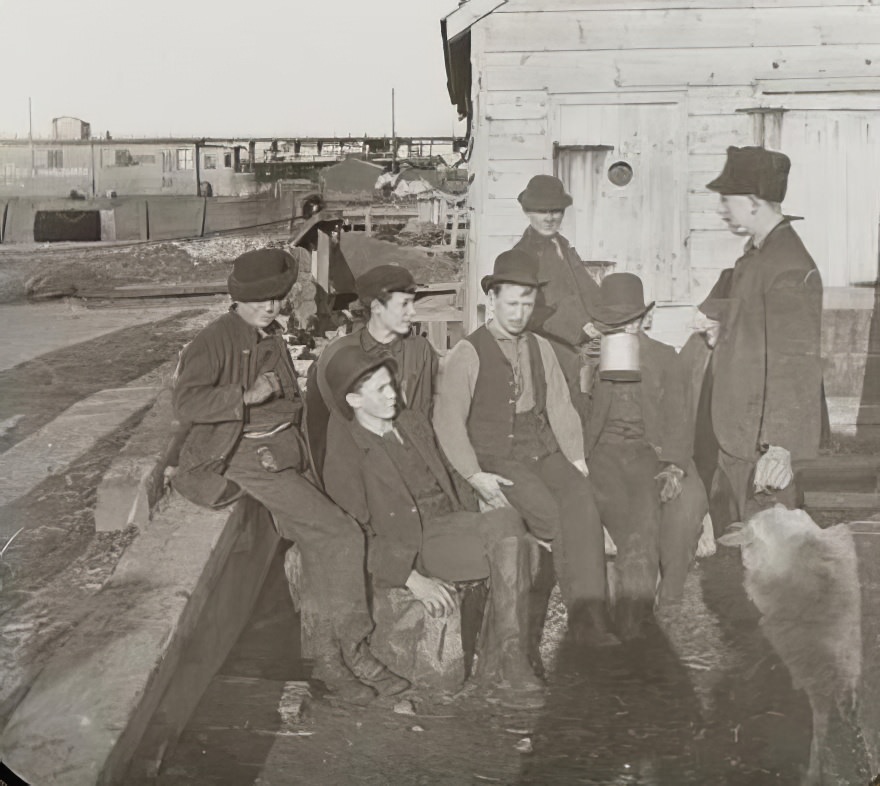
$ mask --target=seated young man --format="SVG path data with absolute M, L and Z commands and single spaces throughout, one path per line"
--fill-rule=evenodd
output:
M 686 575 L 697 545 L 708 504 L 702 483 L 694 468 L 684 405 L 684 379 L 675 349 L 644 334 L 653 304 L 645 304 L 641 279 L 630 273 L 615 273 L 604 278 L 594 316 L 606 342 L 599 372 L 594 376 L 590 411 L 585 424 L 585 450 L 601 518 L 618 548 L 616 565 L 620 581 L 616 610 L 618 633 L 627 638 L 639 635 L 652 612 L 659 570 L 662 575 L 659 591 L 660 601 L 676 602 L 682 597 Z M 613 335 L 623 339 L 622 365 L 614 365 Z
M 493 508 L 513 507 L 521 513 L 530 532 L 541 540 L 552 541 L 552 563 L 568 613 L 569 631 L 573 640 L 586 646 L 610 646 L 620 643 L 610 631 L 607 618 L 604 537 L 585 458 L 581 420 L 572 403 L 568 386 L 550 342 L 527 329 L 541 285 L 536 259 L 518 248 L 498 256 L 492 273 L 481 280 L 493 315 L 490 321 L 456 344 L 447 356 L 440 373 L 433 422 L 439 444 L 455 470 L 468 481 L 486 505 Z M 531 615 L 530 656 L 539 669 L 538 646 L 552 581 L 535 597 Z
M 293 365 L 276 320 L 283 300 L 297 278 L 297 260 L 281 249 L 261 249 L 238 256 L 228 283 L 232 301 L 231 310 L 203 329 L 181 354 L 173 396 L 175 417 L 190 428 L 180 452 L 179 468 L 172 481 L 175 488 L 194 503 L 222 507 L 247 493 L 271 511 L 279 533 L 300 546 L 303 571 L 303 613 L 314 620 L 316 662 L 313 676 L 343 698 L 360 703 L 379 695 L 394 695 L 410 686 L 371 654 L 366 640 L 373 627 L 367 604 L 364 570 L 364 536 L 358 525 L 303 476 L 309 465 L 300 426 L 302 403 Z
M 481 633 L 477 677 L 483 685 L 528 706 L 540 702 L 540 684 L 528 662 L 525 647 L 530 548 L 520 516 L 511 507 L 479 514 L 473 493 L 448 470 L 439 453 L 429 421 L 417 410 L 398 410 L 394 358 L 371 356 L 358 346 L 348 346 L 337 351 L 326 367 L 326 379 L 339 410 L 331 415 L 324 475 L 328 495 L 372 533 L 368 547 L 368 567 L 375 589 L 404 587 L 434 615 L 451 613 L 455 606 L 453 582 L 490 578 L 489 596 Z

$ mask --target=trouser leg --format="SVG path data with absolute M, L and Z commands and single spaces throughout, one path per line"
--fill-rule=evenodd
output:
M 686 474 L 682 482 L 682 491 L 676 499 L 662 504 L 659 539 L 661 577 L 658 600 L 663 603 L 674 603 L 682 600 L 686 577 L 694 557 L 701 532 L 703 519 L 708 510 L 708 500 L 703 483 L 692 462 L 686 468 Z
M 357 523 L 334 504 L 306 479 L 290 468 L 275 473 L 264 470 L 255 454 L 247 444 L 234 453 L 226 475 L 271 511 L 281 537 L 297 542 L 301 551 L 303 574 L 303 603 L 320 617 L 328 620 L 340 641 L 357 642 L 369 635 L 372 625 L 367 605 L 364 560 L 364 536 Z
M 596 492 L 596 499 L 602 519 L 617 546 L 615 566 L 619 579 L 619 588 L 615 614 L 619 633 L 627 638 L 639 635 L 642 623 L 651 617 L 659 568 L 659 544 L 660 502 L 655 476 L 661 467 L 652 448 L 644 442 L 610 444 L 599 443 L 590 458 L 590 470 Z

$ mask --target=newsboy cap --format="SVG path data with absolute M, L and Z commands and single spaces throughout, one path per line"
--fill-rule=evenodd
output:
M 233 270 L 228 279 L 228 291 L 233 300 L 241 302 L 263 301 L 283 298 L 290 290 L 298 277 L 298 262 L 290 253 L 278 248 L 264 248 L 243 253 L 233 261 Z
M 727 159 L 721 174 L 705 187 L 722 195 L 752 195 L 770 202 L 782 202 L 786 194 L 788 174 L 791 166 L 790 159 L 781 152 L 768 150 L 762 147 L 741 147 L 730 146 L 727 150 Z
M 548 175 L 535 175 L 528 183 L 526 189 L 519 194 L 518 199 L 524 211 L 539 211 L 562 210 L 570 206 L 573 201 L 572 197 L 565 191 L 563 183 L 558 178 Z
M 333 396 L 334 401 L 341 412 L 349 420 L 353 418 L 353 410 L 346 400 L 347 394 L 351 392 L 359 380 L 382 366 L 387 367 L 393 378 L 397 371 L 398 366 L 393 357 L 384 354 L 372 355 L 363 350 L 358 344 L 341 348 L 330 359 L 325 370 L 325 378 Z
M 482 278 L 481 285 L 484 293 L 488 293 L 490 288 L 496 284 L 507 283 L 531 287 L 539 287 L 545 285 L 547 281 L 538 279 L 538 260 L 526 251 L 516 248 L 500 253 L 494 264 L 493 273 Z
M 416 284 L 412 275 L 408 269 L 397 265 L 386 264 L 377 266 L 360 275 L 355 281 L 355 290 L 359 299 L 365 306 L 369 306 L 374 300 L 395 292 L 416 293 Z

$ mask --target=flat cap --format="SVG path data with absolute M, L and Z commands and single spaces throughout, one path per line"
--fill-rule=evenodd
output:
M 790 159 L 783 153 L 760 147 L 740 147 L 730 146 L 727 150 L 727 158 L 722 173 L 705 187 L 722 195 L 753 195 L 764 200 L 774 202 L 782 202 L 786 193 L 788 176 L 791 164 Z
M 409 270 L 400 266 L 387 264 L 377 266 L 360 275 L 355 281 L 355 290 L 359 299 L 365 306 L 369 306 L 374 300 L 395 292 L 415 293 L 417 287 L 412 275 Z

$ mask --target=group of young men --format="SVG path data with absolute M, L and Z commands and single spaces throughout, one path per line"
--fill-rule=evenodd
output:
M 823 399 L 819 346 L 822 289 L 818 272 L 781 210 L 789 159 L 761 148 L 730 148 L 724 172 L 708 186 L 722 195 L 721 215 L 733 231 L 751 238 L 745 254 L 722 276 L 701 308 L 699 333 L 681 354 L 646 335 L 654 303 L 646 303 L 638 276 L 613 272 L 598 285 L 558 228 L 572 199 L 555 176 L 534 176 L 518 198 L 530 225 L 514 248 L 499 255 L 482 284 L 490 319 L 451 349 L 441 364 L 427 339 L 412 332 L 416 283 L 405 268 L 379 264 L 356 280 L 357 294 L 370 315 L 364 328 L 331 342 L 311 369 L 307 391 L 301 391 L 276 318 L 297 274 L 295 259 L 277 248 L 253 251 L 236 258 L 229 281 L 232 309 L 198 335 L 182 354 L 174 395 L 177 417 L 191 426 L 173 482 L 178 490 L 197 503 L 220 506 L 248 493 L 271 510 L 280 535 L 299 544 L 303 563 L 302 612 L 313 620 L 314 679 L 352 702 L 400 693 L 410 686 L 370 652 L 370 594 L 403 587 L 434 616 L 454 612 L 461 583 L 488 580 L 475 676 L 483 686 L 525 705 L 540 703 L 542 667 L 538 648 L 551 590 L 557 582 L 568 614 L 568 637 L 576 647 L 609 647 L 643 635 L 656 606 L 679 603 L 707 509 L 719 528 L 794 488 L 791 460 L 817 452 Z M 617 548 L 615 607 L 609 608 L 605 568 L 606 530 Z M 626 357 L 615 359 L 612 346 L 626 347 Z M 601 364 L 591 350 L 602 344 Z

